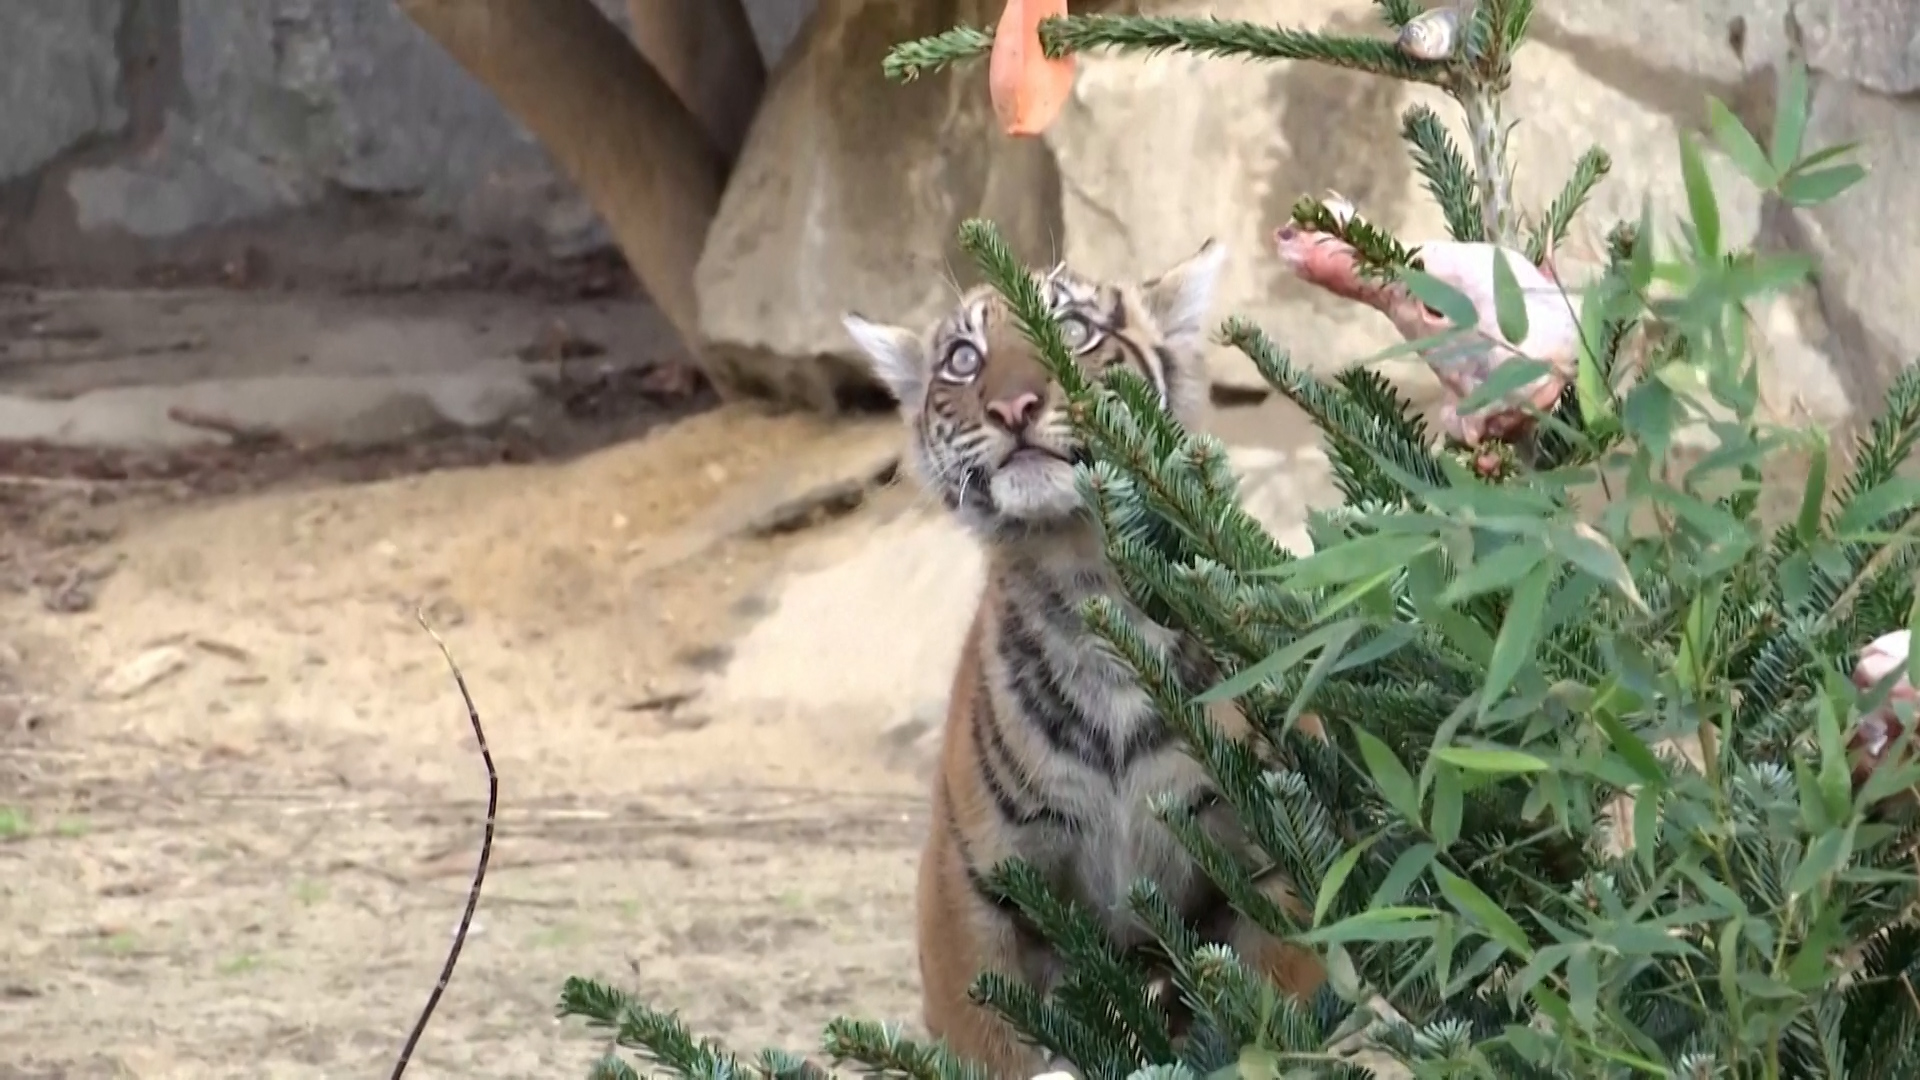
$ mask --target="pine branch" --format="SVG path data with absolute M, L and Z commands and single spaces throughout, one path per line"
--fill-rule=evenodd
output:
M 1312 232 L 1327 234 L 1345 242 L 1354 248 L 1361 276 L 1377 279 L 1392 279 L 1398 270 L 1405 267 L 1420 268 L 1417 249 L 1405 248 L 1392 236 L 1359 216 L 1344 217 L 1335 213 L 1320 200 L 1312 197 L 1303 197 L 1294 204 L 1290 216 L 1293 223 Z
M 1044 19 L 1039 32 L 1046 55 L 1055 57 L 1104 49 L 1122 53 L 1178 51 L 1252 60 L 1303 60 L 1419 83 L 1440 85 L 1447 74 L 1445 67 L 1413 60 L 1400 53 L 1390 41 L 1288 30 L 1223 19 L 1105 15 L 1082 15 Z M 882 64 L 888 78 L 903 82 L 983 55 L 991 49 L 994 33 L 989 29 L 961 28 L 894 47 Z
M 970 987 L 969 996 L 972 1001 L 997 1012 L 1028 1039 L 1052 1053 L 1078 1065 L 1090 1080 L 1119 1080 L 1130 1071 L 1130 1064 L 1114 1052 L 1114 1047 L 1099 1038 L 1076 1016 L 1045 1000 L 1028 985 L 991 971 L 981 973 Z
M 1421 14 L 1424 9 L 1418 0 L 1374 0 L 1379 15 L 1388 27 L 1395 30 L 1401 29 Z
M 1508 149 L 1508 129 L 1499 92 L 1485 87 L 1457 89 L 1456 95 L 1465 109 L 1475 176 L 1479 186 L 1480 216 L 1487 240 L 1504 246 L 1514 246 L 1514 217 Z
M 882 61 L 883 73 L 888 79 L 902 83 L 915 81 L 924 74 L 964 63 L 985 55 L 991 50 L 994 34 L 991 29 L 981 29 L 962 26 L 924 38 L 895 45 Z
M 1529 237 L 1525 251 L 1530 262 L 1539 265 L 1565 241 L 1573 221 L 1597 185 L 1611 170 L 1611 158 L 1605 151 L 1596 146 L 1588 150 L 1577 162 L 1572 176 L 1551 205 L 1544 219 Z
M 1463 158 L 1436 113 L 1425 105 L 1413 105 L 1402 117 L 1402 138 L 1412 145 L 1415 163 L 1428 189 L 1443 212 L 1452 239 L 1462 242 L 1482 242 L 1487 237 L 1478 194 L 1478 181 L 1472 169 Z
M 984 1066 L 957 1058 L 942 1044 L 923 1044 L 903 1037 L 894 1026 L 837 1018 L 828 1023 L 824 1040 L 824 1050 L 836 1064 L 859 1063 L 869 1075 L 902 1077 L 908 1080 L 992 1080 Z
M 584 1019 L 590 1027 L 613 1029 L 617 1045 L 640 1052 L 646 1060 L 661 1065 L 687 1080 L 734 1080 L 745 1071 L 740 1061 L 729 1051 L 713 1041 L 694 1037 L 676 1015 L 652 1009 L 614 988 L 577 977 L 569 977 L 562 988 L 558 1016 Z
M 1164 1061 L 1173 1058 L 1173 1046 L 1163 1018 L 1145 995 L 1147 971 L 1119 955 L 1111 946 L 1102 928 L 1082 908 L 1057 898 L 1029 864 L 1013 861 L 1001 865 L 989 879 L 988 886 L 1010 898 L 1067 962 L 1073 978 L 1096 986 L 1110 1013 L 1112 1041 L 1144 1061 Z
M 1041 359 L 1069 398 L 1082 398 L 1090 391 L 1090 384 L 1066 345 L 1059 326 L 1033 272 L 1019 261 L 994 226 L 986 220 L 975 218 L 963 222 L 958 233 L 961 249 L 973 258 L 985 277 L 1008 302 L 1024 335 L 1041 352 Z
M 1393 506 L 1414 498 L 1416 494 L 1380 471 L 1363 448 L 1370 448 L 1408 474 L 1434 487 L 1446 486 L 1449 482 L 1437 457 L 1425 444 L 1409 439 L 1405 420 L 1385 420 L 1355 403 L 1351 397 L 1297 369 L 1257 326 L 1242 318 L 1232 318 L 1222 328 L 1225 340 L 1252 360 L 1265 379 L 1306 411 L 1327 438 L 1331 455 L 1342 460 L 1352 476 L 1375 478 L 1366 490 L 1346 492 L 1351 501 L 1375 501 Z

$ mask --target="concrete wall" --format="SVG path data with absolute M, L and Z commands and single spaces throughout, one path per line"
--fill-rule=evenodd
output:
M 532 267 L 606 246 L 603 227 L 522 128 L 388 0 L 5 0 L 0 5 L 0 276 L 115 283 L 246 271 L 275 279 L 395 285 Z M 747 0 L 763 51 L 772 59 L 783 54 L 811 6 L 810 0 Z M 624 24 L 624 0 L 601 0 L 604 8 Z

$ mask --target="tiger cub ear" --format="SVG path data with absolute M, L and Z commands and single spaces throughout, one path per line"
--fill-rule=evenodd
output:
M 842 315 L 842 322 L 851 338 L 865 356 L 874 375 L 889 391 L 899 404 L 902 412 L 910 415 L 922 407 L 927 381 L 927 368 L 924 343 L 921 335 L 906 328 L 872 321 L 856 313 L 848 312 Z
M 1208 238 L 1196 253 L 1164 273 L 1142 284 L 1142 294 L 1148 311 L 1164 339 L 1172 346 L 1198 346 L 1204 335 L 1204 324 L 1213 302 L 1227 253 L 1226 246 L 1215 238 Z

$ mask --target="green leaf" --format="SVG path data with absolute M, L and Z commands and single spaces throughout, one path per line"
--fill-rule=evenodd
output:
M 1377 833 L 1357 845 L 1348 848 L 1329 868 L 1319 887 L 1312 922 L 1314 926 L 1320 925 L 1335 898 L 1363 855 L 1378 839 L 1381 834 Z
M 1796 534 L 1803 545 L 1811 545 L 1820 535 L 1821 515 L 1827 488 L 1828 450 L 1826 439 L 1816 432 L 1812 441 L 1811 457 L 1795 529 Z
M 1456 605 L 1480 595 L 1507 588 L 1521 579 L 1544 560 L 1547 553 L 1544 549 L 1530 544 L 1510 544 L 1497 551 L 1477 560 L 1450 583 L 1439 598 L 1442 603 Z
M 1511 355 L 1499 363 L 1482 383 L 1457 403 L 1454 410 L 1461 415 L 1472 414 L 1491 404 L 1500 401 L 1553 371 L 1552 366 L 1544 362 Z
M 1440 769 L 1435 780 L 1430 830 L 1436 844 L 1443 851 L 1449 849 L 1458 840 L 1463 816 L 1463 790 L 1457 773 L 1451 769 Z
M 1521 751 L 1501 748 L 1476 748 L 1449 746 L 1436 750 L 1435 755 L 1439 760 L 1468 772 L 1501 775 L 1523 774 L 1545 771 L 1550 767 L 1546 761 Z
M 1290 729 L 1308 706 L 1314 694 L 1336 668 L 1348 642 L 1364 627 L 1359 620 L 1350 620 L 1339 625 L 1347 628 L 1344 632 L 1331 638 L 1321 651 L 1303 679 L 1293 691 L 1284 723 Z
M 1629 280 L 1636 294 L 1644 294 L 1651 284 L 1654 276 L 1655 262 L 1653 216 L 1651 195 L 1643 195 L 1643 206 L 1629 265 Z
M 1566 967 L 1569 1007 L 1582 1032 L 1593 1032 L 1598 1023 L 1599 991 L 1598 963 L 1592 948 L 1585 947 L 1575 949 Z
M 1278 679 L 1294 667 L 1309 654 L 1322 649 L 1337 650 L 1366 625 L 1363 619 L 1349 619 L 1321 627 L 1297 639 L 1288 645 L 1196 696 L 1196 702 L 1203 705 L 1236 698 L 1264 682 Z
M 1347 364 L 1348 369 L 1366 367 L 1391 359 L 1425 353 L 1432 351 L 1446 352 L 1448 347 L 1460 342 L 1482 337 L 1475 326 L 1451 328 L 1442 332 L 1396 343 Z
M 1316 928 L 1298 936 L 1298 940 L 1313 944 L 1330 944 L 1357 941 L 1383 941 L 1406 940 L 1427 936 L 1428 928 L 1438 913 L 1431 908 L 1417 907 L 1385 907 L 1366 910 L 1331 925 Z
M 1633 732 L 1607 711 L 1597 708 L 1592 715 L 1617 753 L 1621 754 L 1629 766 L 1650 787 L 1657 789 L 1665 785 L 1667 778 L 1665 769 L 1649 747 Z
M 1718 98 L 1710 96 L 1708 100 L 1709 122 L 1718 145 L 1758 189 L 1771 190 L 1779 175 L 1756 139 Z
M 1829 820 L 1836 823 L 1844 821 L 1851 808 L 1851 765 L 1843 740 L 1839 705 L 1836 701 L 1836 688 L 1830 685 L 1817 699 L 1817 742 L 1820 752 L 1818 774 L 1819 790 Z M 1830 675 L 1831 680 L 1838 680 L 1838 675 Z
M 1846 542 L 1877 525 L 1891 514 L 1920 506 L 1920 478 L 1908 476 L 1896 476 L 1851 499 L 1835 523 L 1836 540 Z
M 1627 430 L 1640 441 L 1654 458 L 1664 458 L 1670 447 L 1679 403 L 1672 392 L 1663 382 L 1644 378 L 1628 392 L 1622 408 L 1622 421 Z
M 1434 844 L 1423 841 L 1412 845 L 1402 852 L 1369 901 L 1369 908 L 1387 907 L 1399 904 L 1404 898 L 1407 890 L 1425 871 L 1437 854 L 1437 849 Z
M 1853 826 L 1840 829 L 1830 829 L 1813 841 L 1802 860 L 1788 880 L 1787 892 L 1790 897 L 1799 898 L 1812 892 L 1829 876 L 1838 870 L 1851 855 L 1854 832 Z
M 1618 593 L 1644 615 L 1649 612 L 1623 558 L 1606 537 L 1583 521 L 1568 525 L 1550 527 L 1546 537 L 1549 548 L 1572 565 Z
M 1680 151 L 1682 170 L 1696 246 L 1696 253 L 1702 261 L 1717 262 L 1721 259 L 1721 224 L 1718 204 L 1706 166 L 1698 148 L 1685 131 L 1680 134 Z
M 1705 898 L 1738 918 L 1744 918 L 1749 914 L 1745 904 L 1734 890 L 1710 876 L 1693 863 L 1683 861 L 1676 865 L 1677 872 L 1695 886 Z
M 1651 787 L 1636 793 L 1632 823 L 1635 857 L 1649 875 L 1653 874 L 1658 835 L 1663 788 Z
M 1404 623 L 1394 623 L 1379 628 L 1378 634 L 1372 639 L 1349 652 L 1343 653 L 1339 662 L 1333 670 L 1335 674 L 1377 662 L 1394 653 L 1419 637 L 1419 630 L 1414 626 Z
M 1408 567 L 1407 592 L 1421 621 L 1440 630 L 1449 645 L 1470 661 L 1483 665 L 1490 657 L 1493 646 L 1492 639 L 1478 622 L 1451 608 L 1437 602 L 1441 590 L 1442 565 L 1437 552 L 1430 552 L 1413 560 Z
M 1441 891 L 1463 916 L 1474 922 L 1490 939 L 1500 942 L 1512 953 L 1524 959 L 1533 957 L 1533 950 L 1519 924 L 1470 881 L 1454 874 L 1442 866 L 1435 865 L 1432 870 Z
M 1785 201 L 1796 207 L 1811 207 L 1830 201 L 1866 177 L 1866 168 L 1854 162 L 1823 169 L 1790 174 L 1781 181 L 1780 194 Z
M 1472 300 L 1459 290 L 1438 278 L 1424 272 L 1407 267 L 1399 270 L 1399 275 L 1417 299 L 1446 319 L 1456 328 L 1470 328 L 1479 325 L 1479 314 Z
M 1575 378 L 1576 395 L 1583 426 L 1590 432 L 1599 432 L 1614 418 L 1614 404 L 1612 392 L 1602 374 L 1601 359 L 1598 350 L 1605 344 L 1607 323 L 1606 304 L 1597 302 L 1591 295 L 1582 307 L 1579 328 L 1579 354 L 1577 360 Z
M 1771 150 L 1771 162 L 1776 173 L 1784 174 L 1795 166 L 1799 158 L 1809 105 L 1808 75 L 1804 62 L 1795 58 L 1782 71 L 1777 91 Z
M 1434 972 L 1433 979 L 1436 986 L 1444 989 L 1450 980 L 1452 955 L 1455 950 L 1457 929 L 1455 919 L 1442 915 L 1435 920 L 1432 950 Z
M 1529 314 L 1524 296 L 1508 259 L 1510 254 L 1504 249 L 1495 247 L 1492 262 L 1492 281 L 1497 324 L 1501 334 L 1509 344 L 1517 346 L 1526 339 L 1529 329 Z M 1473 411 L 1462 406 L 1462 412 Z
M 1530 571 L 1515 589 L 1500 630 L 1479 694 L 1479 715 L 1483 718 L 1492 706 L 1507 690 L 1526 663 L 1534 657 L 1536 640 L 1547 605 L 1547 595 L 1557 569 L 1553 564 L 1543 562 Z
M 1857 141 L 1832 145 L 1807 155 L 1791 165 L 1792 170 L 1802 172 L 1813 170 L 1817 166 L 1851 153 L 1858 149 L 1860 145 Z
M 1289 588 L 1308 591 L 1371 578 L 1383 569 L 1399 569 L 1424 552 L 1437 549 L 1439 543 L 1433 536 L 1408 533 L 1378 533 L 1342 541 L 1302 559 L 1286 561 L 1273 568 L 1271 573 L 1283 579 Z
M 1391 615 L 1391 591 L 1385 588 L 1393 578 L 1400 574 L 1402 567 L 1390 566 L 1379 570 L 1369 577 L 1348 584 L 1318 607 L 1315 611 L 1315 622 L 1325 621 L 1361 601 L 1367 601 L 1362 610 L 1372 609 L 1376 614 Z
M 1920 688 L 1920 649 L 1911 648 L 1912 641 L 1920 641 L 1920 590 L 1916 590 L 1906 625 L 1910 635 L 1906 670 L 1910 686 Z
M 1389 804 L 1409 822 L 1417 826 L 1421 823 L 1420 801 L 1413 777 L 1389 747 L 1376 736 L 1362 728 L 1355 727 L 1354 732 L 1370 775 Z

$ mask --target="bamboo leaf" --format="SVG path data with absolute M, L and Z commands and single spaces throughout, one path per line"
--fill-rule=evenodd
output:
M 1777 92 L 1771 151 L 1771 163 L 1776 173 L 1786 173 L 1798 163 L 1809 106 L 1808 72 L 1803 61 L 1796 58 L 1788 63 L 1782 73 Z
M 1461 914 L 1473 922 L 1491 939 L 1499 942 L 1512 953 L 1524 959 L 1531 959 L 1534 952 L 1519 924 L 1472 882 L 1451 872 L 1444 867 L 1436 865 L 1432 870 L 1442 892 Z
M 1529 330 L 1529 315 L 1524 295 L 1508 260 L 1511 255 L 1505 249 L 1496 247 L 1493 253 L 1492 280 L 1497 326 L 1508 343 L 1517 346 L 1527 338 Z M 1463 407 L 1461 411 L 1472 411 Z
M 1718 97 L 1708 97 L 1709 122 L 1718 145 L 1757 188 L 1767 190 L 1772 189 L 1780 174 L 1780 170 L 1775 168 L 1756 139 Z
M 1409 822 L 1417 826 L 1421 823 L 1420 800 L 1413 777 L 1390 748 L 1376 736 L 1362 728 L 1355 728 L 1354 733 L 1370 776 L 1389 804 Z
M 1679 137 L 1682 172 L 1693 230 L 1696 254 L 1702 262 L 1719 263 L 1721 256 L 1721 224 L 1719 208 L 1708 171 L 1698 147 L 1684 130 Z
M 1465 771 L 1493 775 L 1512 775 L 1545 771 L 1550 767 L 1546 761 L 1520 751 L 1501 748 L 1476 748 L 1449 746 L 1434 752 L 1438 759 Z
M 1482 718 L 1512 683 L 1526 663 L 1534 657 L 1536 640 L 1540 631 L 1547 604 L 1547 596 L 1557 568 L 1549 563 L 1542 563 L 1529 571 L 1515 590 L 1499 634 L 1480 690 L 1479 713 Z

